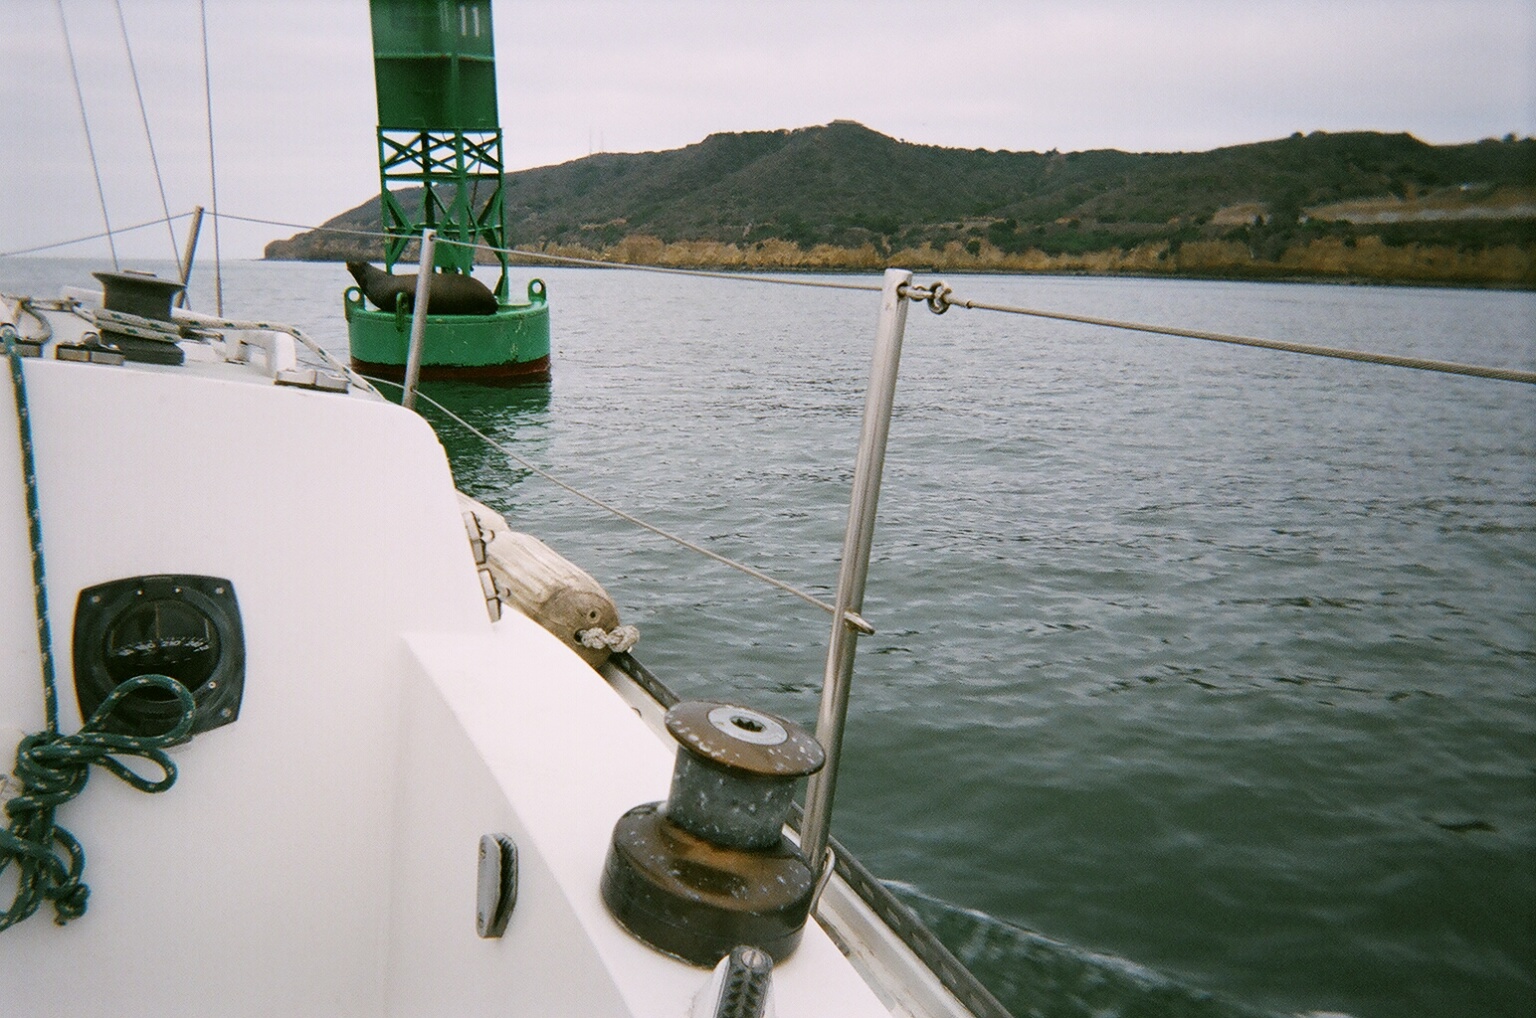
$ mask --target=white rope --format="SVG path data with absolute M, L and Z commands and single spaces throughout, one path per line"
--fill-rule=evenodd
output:
M 615 653 L 626 653 L 638 643 L 640 636 L 638 628 L 633 625 L 621 625 L 608 632 L 596 627 L 577 632 L 576 636 L 581 645 L 591 649 L 599 650 L 605 648 Z
M 351 366 L 340 360 L 296 327 L 284 324 L 252 320 L 214 319 L 199 316 L 190 320 L 200 328 L 209 329 L 268 331 L 282 332 L 291 336 L 330 368 L 339 373 L 360 389 L 380 399 L 384 398 L 367 377 L 356 372 Z

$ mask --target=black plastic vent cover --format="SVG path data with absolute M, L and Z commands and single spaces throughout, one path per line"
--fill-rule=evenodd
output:
M 117 580 L 82 590 L 77 601 L 73 639 L 73 657 L 77 700 L 83 720 L 88 719 L 117 685 L 143 674 L 162 674 L 177 680 L 192 693 L 195 705 L 192 735 L 234 722 L 238 716 L 243 690 L 245 655 L 241 619 L 232 583 L 226 579 L 194 575 L 152 575 Z M 163 690 L 150 688 L 132 693 L 114 712 L 107 726 L 110 730 L 131 735 L 158 735 L 173 726 L 179 713 L 175 698 Z

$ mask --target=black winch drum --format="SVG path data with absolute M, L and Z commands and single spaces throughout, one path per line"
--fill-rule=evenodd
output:
M 797 947 L 816 892 L 815 875 L 784 831 L 797 780 L 820 769 L 826 757 L 816 740 L 789 721 L 753 710 L 719 702 L 693 701 L 677 704 L 667 714 L 666 725 L 680 744 L 668 800 L 632 808 L 616 824 L 602 880 L 602 893 L 609 910 L 631 934 L 661 951 L 700 966 L 712 966 L 739 945 L 753 945 L 781 961 Z

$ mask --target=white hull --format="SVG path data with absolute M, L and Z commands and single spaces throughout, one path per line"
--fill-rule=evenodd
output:
M 627 700 L 639 694 L 610 668 L 623 696 L 560 641 L 514 610 L 491 622 L 444 452 L 418 416 L 372 397 L 274 386 L 271 375 L 289 361 L 287 336 L 246 334 L 246 363 L 228 362 L 234 341 L 184 342 L 189 362 L 179 367 L 64 363 L 44 353 L 25 360 L 64 734 L 81 727 L 69 662 L 77 591 L 118 578 L 182 573 L 227 578 L 238 596 L 248 664 L 238 719 L 172 750 L 180 779 L 165 793 L 145 796 L 100 770 L 57 818 L 85 845 L 89 911 L 57 927 L 47 908 L 0 935 L 0 1011 L 17 1015 L 203 1016 L 686 1015 L 710 974 L 660 954 L 629 935 L 606 911 L 598 887 L 614 821 L 631 806 L 666 798 L 675 746 L 658 738 Z M 820 916 L 798 948 L 773 971 L 777 1015 L 968 1014 L 837 880 Z M 17 442 L 0 439 L 0 574 L 13 594 L 0 620 L 0 754 L 43 725 L 40 667 L 32 610 L 27 516 Z M 477 842 L 495 832 L 509 835 L 519 851 L 518 901 L 502 938 L 476 935 Z M 52 314 L 54 348 L 83 323 Z M 10 386 L 0 386 L 0 419 L 15 420 Z M 13 877 L 0 875 L 0 908 L 9 899 Z

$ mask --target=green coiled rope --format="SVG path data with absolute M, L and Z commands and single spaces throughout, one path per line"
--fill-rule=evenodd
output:
M 85 913 L 90 888 L 82 881 L 86 855 L 78 840 L 55 820 L 56 810 L 84 790 L 92 765 L 101 766 L 136 789 L 150 793 L 163 792 L 175 782 L 178 771 L 164 749 L 185 740 L 193 723 L 194 699 L 181 683 L 165 675 L 143 675 L 126 681 L 112 691 L 77 733 L 66 736 L 59 733 L 57 689 L 49 623 L 38 491 L 22 360 L 14 344 L 15 330 L 8 325 L 0 328 L 10 369 L 17 416 L 26 499 L 46 723 L 44 731 L 27 736 L 18 744 L 13 772 L 24 790 L 3 804 L 8 827 L 0 830 L 0 879 L 15 866 L 16 888 L 11 905 L 0 913 L 0 932 L 23 921 L 49 901 L 59 926 Z M 166 690 L 176 698 L 182 711 L 176 724 L 163 734 L 144 737 L 106 731 L 111 714 L 131 694 L 151 687 Z M 159 779 L 144 777 L 119 760 L 119 756 L 141 756 L 161 769 Z

